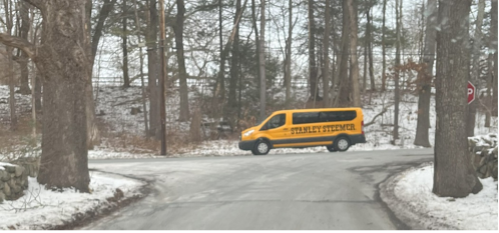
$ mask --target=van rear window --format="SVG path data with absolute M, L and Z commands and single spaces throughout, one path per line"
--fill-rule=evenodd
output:
M 293 124 L 307 124 L 311 123 L 330 122 L 346 121 L 350 121 L 356 118 L 358 116 L 357 115 L 356 111 L 323 111 L 319 112 L 313 112 L 297 113 L 293 113 Z

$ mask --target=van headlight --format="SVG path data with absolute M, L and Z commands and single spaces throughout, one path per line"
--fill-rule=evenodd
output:
M 247 137 L 251 135 L 255 130 L 251 130 L 243 134 L 244 137 Z

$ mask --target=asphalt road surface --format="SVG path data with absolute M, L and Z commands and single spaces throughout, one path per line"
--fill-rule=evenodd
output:
M 147 230 L 282 230 L 328 230 L 407 229 L 404 223 L 398 221 L 379 199 L 377 185 L 392 174 L 433 159 L 433 149 L 415 149 L 411 150 L 368 151 L 303 154 L 291 154 L 256 156 L 216 157 L 165 159 L 119 160 L 90 161 L 90 168 L 137 177 L 151 181 L 154 189 L 149 196 L 113 214 L 87 226 L 82 229 Z

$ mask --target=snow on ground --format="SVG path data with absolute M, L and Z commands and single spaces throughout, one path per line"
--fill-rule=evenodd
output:
M 123 192 L 125 199 L 140 194 L 139 188 L 143 186 L 144 182 L 115 175 L 98 172 L 90 172 L 91 179 L 90 186 L 92 193 L 79 193 L 72 189 L 65 189 L 61 192 L 48 190 L 36 182 L 36 178 L 28 177 L 29 187 L 24 196 L 14 201 L 4 201 L 0 206 L 0 230 L 16 229 L 21 230 L 47 229 L 56 225 L 62 225 L 66 222 L 71 221 L 77 213 L 84 213 L 88 211 L 95 211 L 109 204 L 107 198 L 112 198 L 117 187 Z
M 465 198 L 457 198 L 439 197 L 432 193 L 433 179 L 433 164 L 426 166 L 410 169 L 400 174 L 400 178 L 396 184 L 394 192 L 398 199 L 408 204 L 412 211 L 422 213 L 432 218 L 422 219 L 418 221 L 424 221 L 424 225 L 434 225 L 444 224 L 456 229 L 465 230 L 498 230 L 498 183 L 491 178 L 481 179 L 483 186 L 483 190 L 477 194 L 471 194 Z

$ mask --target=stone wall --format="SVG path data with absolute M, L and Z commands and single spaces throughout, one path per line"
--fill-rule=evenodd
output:
M 496 181 L 498 177 L 498 155 L 497 134 L 489 134 L 487 135 L 482 135 L 468 138 L 468 143 L 470 154 L 471 152 L 472 163 L 477 172 L 477 175 L 481 178 L 493 177 Z
M 4 163 L 0 162 L 0 204 L 5 200 L 14 200 L 22 196 L 24 190 L 28 188 L 28 176 L 32 177 L 36 177 L 38 173 L 39 163 L 39 158 L 24 158 L 8 163 Z
M 21 166 L 8 163 L 0 163 L 0 204 L 5 200 L 14 200 L 18 198 L 23 195 L 23 191 L 28 187 L 28 174 L 25 169 Z

